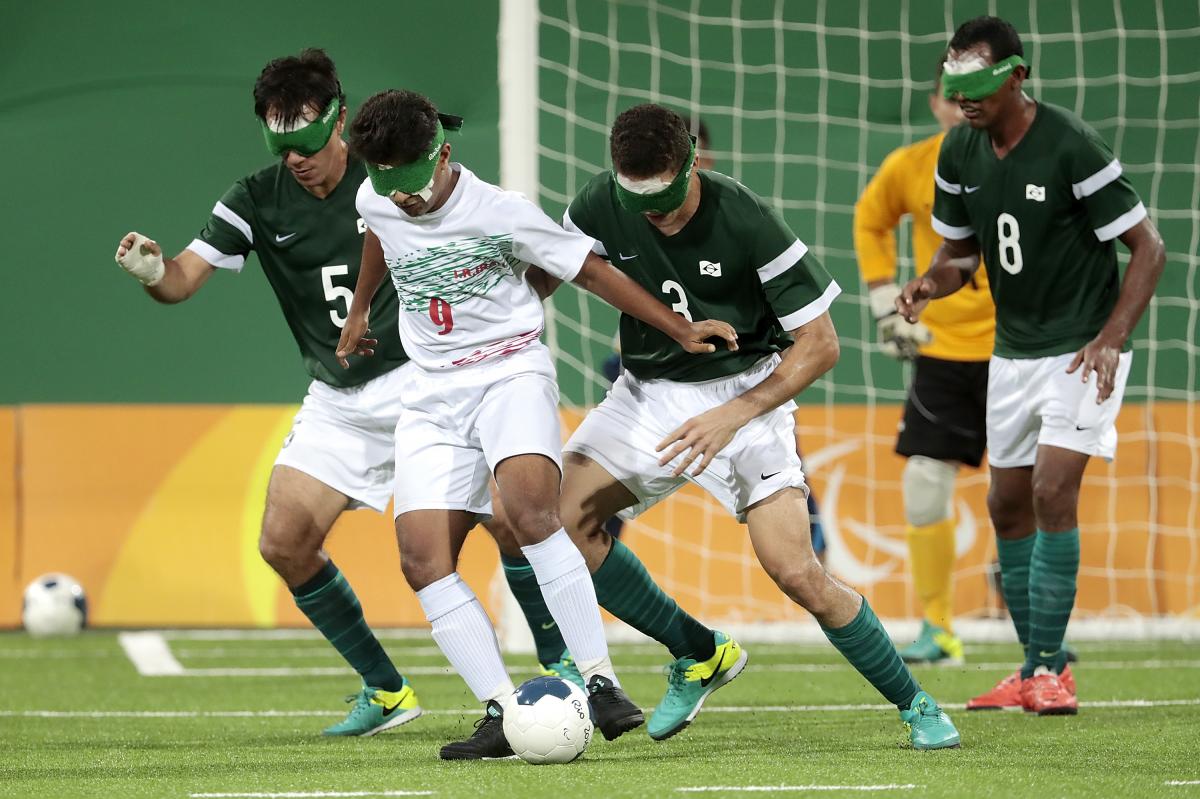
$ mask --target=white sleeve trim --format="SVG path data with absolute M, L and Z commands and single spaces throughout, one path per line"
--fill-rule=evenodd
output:
M 1111 162 L 1089 177 L 1077 183 L 1072 184 L 1073 195 L 1078 199 L 1090 196 L 1122 175 L 1122 167 L 1118 159 L 1114 158 Z
M 241 254 L 229 255 L 222 253 L 208 243 L 200 239 L 194 239 L 186 248 L 202 258 L 213 267 L 232 270 L 240 273 L 246 259 Z
M 942 178 L 936 171 L 934 177 L 936 185 L 948 194 L 957 195 L 962 195 L 962 188 L 961 184 L 951 183 Z
M 756 270 L 761 283 L 763 284 L 787 271 L 797 264 L 809 250 L 801 240 L 797 239 L 782 253 L 763 266 Z
M 213 208 L 213 214 L 230 224 L 240 232 L 252 247 L 254 243 L 252 230 L 250 226 L 243 218 L 222 202 L 218 201 Z
M 1139 223 L 1147 217 L 1147 212 L 1142 202 L 1138 202 L 1136 206 L 1109 223 L 1095 230 L 1096 237 L 1102 242 L 1109 241 L 1121 235 Z
M 563 227 L 568 231 L 585 235 L 581 229 L 574 223 L 570 216 L 568 211 L 564 211 L 563 220 Z M 598 255 L 607 259 L 608 255 L 605 247 L 599 240 L 595 240 L 591 250 Z
M 935 216 L 931 216 L 931 225 L 934 230 L 945 239 L 956 240 L 960 240 L 969 238 L 974 235 L 974 229 L 970 226 L 965 226 L 957 227 L 949 225 L 939 219 Z
M 786 331 L 792 331 L 815 319 L 827 311 L 835 299 L 841 292 L 840 286 L 835 281 L 831 281 L 829 285 L 820 297 L 802 308 L 785 316 L 778 318 L 782 326 Z

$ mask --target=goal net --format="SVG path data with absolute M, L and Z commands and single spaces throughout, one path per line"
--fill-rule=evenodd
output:
M 830 568 L 865 594 L 882 617 L 900 619 L 918 616 L 908 573 L 900 485 L 902 460 L 892 452 L 908 369 L 882 355 L 873 342 L 874 328 L 852 248 L 853 203 L 889 151 L 937 132 L 927 104 L 937 61 L 957 23 L 978 12 L 979 4 L 867 0 L 855 3 L 748 0 L 529 0 L 530 28 L 537 43 L 518 58 L 536 58 L 535 95 L 524 100 L 536 115 L 536 191 L 543 208 L 557 216 L 590 177 L 608 166 L 607 129 L 619 111 L 639 102 L 660 102 L 706 122 L 717 167 L 771 200 L 844 288 L 831 313 L 841 338 L 842 361 L 800 398 L 805 467 L 821 504 Z M 1091 464 L 1081 502 L 1082 560 L 1076 615 L 1111 631 L 1200 614 L 1200 456 L 1197 435 L 1197 253 L 1200 249 L 1200 61 L 1200 12 L 1195 4 L 1148 0 L 1029 2 L 1000 9 L 1022 34 L 1031 68 L 1030 95 L 1074 110 L 1110 141 L 1164 236 L 1170 255 L 1159 290 L 1134 338 L 1135 363 L 1120 421 L 1121 442 L 1116 462 Z M 704 494 L 690 486 L 625 527 L 627 540 L 669 591 L 699 617 L 738 629 L 774 630 L 786 637 L 809 626 L 808 617 L 780 594 L 758 566 L 744 531 Z M 603 398 L 608 385 L 601 366 L 613 349 L 616 312 L 582 292 L 564 290 L 555 295 L 548 323 L 568 417 L 576 418 Z M 985 508 L 987 472 L 965 469 L 957 489 L 956 614 L 985 619 L 1004 613 L 988 573 L 996 551 Z M 506 169 L 533 143 L 510 138 L 501 151 Z M 899 231 L 902 279 L 912 268 L 907 229 Z

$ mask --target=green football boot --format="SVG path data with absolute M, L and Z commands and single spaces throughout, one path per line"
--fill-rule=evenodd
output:
M 964 661 L 964 649 L 961 639 L 927 620 L 923 620 L 921 630 L 917 640 L 900 650 L 900 655 L 905 662 L 911 664 L 962 665 Z
M 557 677 L 575 684 L 586 691 L 584 680 L 568 650 L 564 650 L 558 661 L 540 664 L 540 675 Z
M 959 733 L 948 716 L 926 692 L 920 691 L 914 698 L 908 710 L 901 710 L 900 715 L 910 736 L 913 747 L 918 750 L 928 750 L 959 747 L 961 742 Z
M 702 663 L 690 658 L 680 658 L 667 668 L 668 690 L 655 709 L 647 725 L 648 734 L 655 740 L 665 740 L 686 728 L 699 712 L 705 700 L 712 692 L 733 680 L 744 669 L 749 655 L 738 643 L 722 632 L 714 631 L 715 651 L 712 657 Z
M 323 734 L 327 736 L 353 736 L 368 737 L 416 719 L 422 712 L 415 693 L 405 678 L 400 691 L 392 692 L 365 686 L 358 694 L 350 695 L 345 701 L 355 703 L 346 719 L 324 730 Z

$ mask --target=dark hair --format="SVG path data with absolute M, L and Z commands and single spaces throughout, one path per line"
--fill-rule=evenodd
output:
M 253 91 L 255 114 L 265 121 L 268 112 L 274 112 L 282 125 L 291 125 L 301 118 L 311 106 L 321 112 L 337 96 L 344 107 L 345 97 L 333 62 L 325 51 L 319 48 L 306 48 L 297 56 L 288 56 L 272 60 L 263 69 L 255 83 Z
M 414 161 L 425 153 L 436 136 L 439 119 L 437 109 L 430 100 L 416 92 L 392 89 L 375 94 L 362 104 L 350 125 L 349 142 L 351 150 L 357 157 L 370 163 L 389 164 L 406 164 Z
M 636 178 L 650 177 L 672 169 L 678 170 L 686 159 L 691 146 L 687 123 L 679 114 L 656 104 L 642 104 L 628 109 L 619 115 L 613 125 L 610 138 L 610 151 L 614 167 L 623 174 Z
M 1012 25 L 1006 21 L 997 17 L 987 16 L 979 16 L 964 23 L 957 28 L 949 44 L 949 50 L 962 51 L 982 42 L 989 45 L 994 64 L 1013 55 L 1024 56 L 1023 46 L 1018 34 Z
M 698 148 L 702 145 L 706 146 L 711 144 L 708 126 L 702 118 L 697 115 L 684 118 L 686 127 L 690 134 L 697 138 L 697 144 Z

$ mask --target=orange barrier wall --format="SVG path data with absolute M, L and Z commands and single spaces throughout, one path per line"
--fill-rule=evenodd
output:
M 287 592 L 258 556 L 257 537 L 267 479 L 277 450 L 291 423 L 294 406 L 42 406 L 0 409 L 0 625 L 11 626 L 18 620 L 20 587 L 42 571 L 66 571 L 88 588 L 94 624 L 130 626 L 287 626 L 304 624 Z M 1119 419 L 1122 439 L 1117 463 L 1090 465 L 1081 502 L 1083 558 L 1077 607 L 1089 613 L 1186 614 L 1200 608 L 1200 504 L 1194 495 L 1200 478 L 1196 408 L 1162 404 L 1127 406 Z M 866 593 L 882 617 L 912 616 L 916 611 L 908 584 L 900 488 L 902 460 L 891 452 L 899 407 L 807 406 L 799 412 L 807 473 L 822 502 L 831 569 Z M 707 618 L 753 621 L 790 620 L 804 615 L 783 599 L 756 563 L 744 529 L 690 485 L 628 525 L 627 541 L 680 602 Z M 330 552 L 355 586 L 372 623 L 391 626 L 424 625 L 422 612 L 400 573 L 389 517 L 361 510 L 344 516 L 331 537 Z M 959 613 L 986 614 L 997 605 L 985 572 L 995 553 L 985 508 L 986 472 L 964 470 L 957 499 L 959 549 L 956 596 Z M 468 542 L 461 571 L 487 604 L 498 558 L 485 533 L 475 532 Z M 564 410 L 564 429 L 574 429 L 579 414 Z

